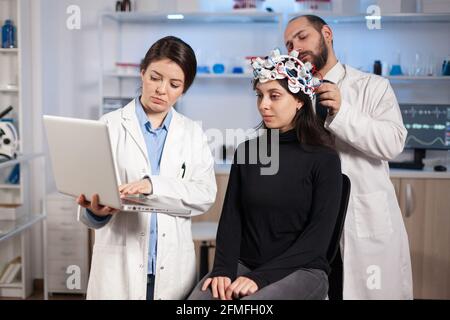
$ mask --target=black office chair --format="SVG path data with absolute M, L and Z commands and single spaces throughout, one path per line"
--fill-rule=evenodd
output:
M 350 179 L 344 174 L 342 174 L 343 180 L 341 198 L 340 206 L 337 219 L 330 244 L 327 253 L 327 258 L 331 268 L 331 272 L 329 276 L 329 289 L 328 298 L 331 300 L 342 300 L 343 282 L 343 274 L 342 276 L 343 269 L 342 260 L 339 248 L 341 235 L 343 230 L 349 199 L 351 187 Z

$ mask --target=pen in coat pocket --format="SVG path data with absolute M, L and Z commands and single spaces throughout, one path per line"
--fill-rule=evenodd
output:
M 186 169 L 186 166 L 184 162 L 183 163 L 181 168 L 182 170 L 182 174 L 181 178 L 184 178 L 185 173 Z

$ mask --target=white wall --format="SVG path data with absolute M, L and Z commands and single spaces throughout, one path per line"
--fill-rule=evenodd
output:
M 85 118 L 96 118 L 100 100 L 98 83 L 100 67 L 97 26 L 98 20 L 98 13 L 104 10 L 113 10 L 114 0 L 40 0 L 40 18 L 35 22 L 40 33 L 42 84 L 42 95 L 41 99 L 44 113 Z M 402 63 L 409 64 L 417 51 L 427 56 L 433 54 L 438 65 L 446 55 L 450 55 L 450 44 L 447 37 L 450 32 L 450 24 L 421 23 L 419 24 L 383 24 L 381 30 L 370 31 L 362 24 L 341 24 L 332 26 L 335 33 L 335 47 L 338 54 L 345 63 L 365 69 L 370 69 L 374 60 L 379 59 L 392 62 L 396 51 L 402 51 Z M 123 32 L 124 43 L 122 60 L 140 61 L 151 44 L 162 35 L 172 34 L 181 36 L 197 50 L 201 50 L 204 56 L 214 56 L 218 51 L 232 55 L 265 54 L 271 48 L 281 45 L 282 33 L 264 26 L 254 27 L 250 25 L 241 26 L 207 25 L 202 26 L 155 24 L 151 28 L 137 25 L 124 27 Z M 194 85 L 180 105 L 180 110 L 191 118 L 202 121 L 204 128 L 251 128 L 259 122 L 250 82 L 246 79 L 232 80 L 217 80 L 197 79 Z M 450 103 L 449 82 L 434 82 L 430 83 L 415 84 L 412 88 L 409 83 L 394 84 L 400 101 L 411 102 Z M 66 26 L 67 13 L 66 8 L 73 4 L 81 6 L 81 30 L 69 30 Z M 111 50 L 107 60 L 111 63 L 115 60 L 113 53 L 117 45 L 110 31 L 105 39 L 107 47 Z M 275 8 L 291 8 L 293 1 L 278 1 L 270 0 L 266 4 Z M 55 189 L 49 166 L 47 166 L 47 186 L 50 192 Z M 36 261 L 40 256 L 40 246 L 38 240 L 33 250 Z M 42 269 L 35 268 L 35 278 L 42 278 Z M 137 87 L 132 84 L 132 91 Z

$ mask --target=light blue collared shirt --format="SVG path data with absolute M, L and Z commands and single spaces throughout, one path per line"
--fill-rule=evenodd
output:
M 136 114 L 140 128 L 142 132 L 146 146 L 148 158 L 151 166 L 152 175 L 159 175 L 160 171 L 160 164 L 164 147 L 170 124 L 173 114 L 172 110 L 169 111 L 162 124 L 159 128 L 153 129 L 151 124 L 140 102 L 140 97 L 135 98 Z M 148 274 L 156 274 L 157 236 L 157 213 L 151 213 L 149 248 L 148 253 Z M 86 209 L 87 214 L 86 215 L 91 223 L 99 227 L 107 223 L 112 216 L 102 217 L 96 216 Z
M 142 131 L 146 145 L 148 157 L 151 167 L 152 175 L 159 175 L 160 171 L 160 165 L 162 154 L 166 139 L 172 117 L 172 111 L 170 110 L 159 128 L 153 129 L 151 124 L 142 106 L 139 97 L 135 99 L 136 107 L 136 113 L 140 127 Z M 156 274 L 157 235 L 157 214 L 152 212 L 151 216 L 149 249 L 148 256 L 148 274 Z

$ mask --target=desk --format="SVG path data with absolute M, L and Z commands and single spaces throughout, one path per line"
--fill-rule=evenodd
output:
M 218 224 L 217 222 L 193 222 L 191 226 L 192 234 L 194 241 L 201 241 L 200 252 L 200 266 L 199 279 L 201 279 L 208 273 L 209 269 L 208 252 L 210 248 L 214 247 L 210 242 L 215 241 L 217 232 Z

